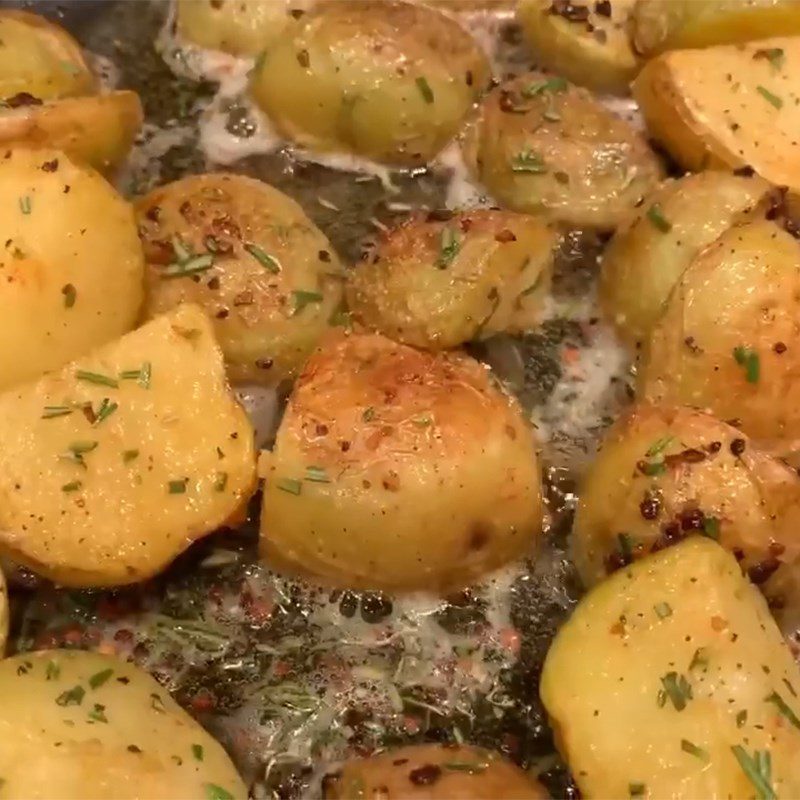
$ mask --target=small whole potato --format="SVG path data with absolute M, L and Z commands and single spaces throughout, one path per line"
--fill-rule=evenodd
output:
M 662 172 L 660 163 L 643 136 L 627 122 L 608 111 L 585 90 L 568 84 L 563 78 L 532 72 L 508 81 L 493 89 L 481 102 L 463 135 L 462 150 L 469 169 L 494 197 L 515 211 L 541 215 L 551 220 L 573 226 L 612 230 L 628 215 L 638 201 L 659 182 Z
M 764 214 L 774 198 L 770 185 L 760 177 L 719 171 L 706 171 L 666 182 L 647 197 L 628 223 L 618 229 L 602 257 L 600 284 L 601 305 L 623 339 L 632 346 L 643 340 L 658 319 L 672 289 L 695 256 L 728 228 Z
M 532 327 L 538 320 L 549 285 L 557 233 L 533 217 L 499 210 L 474 210 L 455 214 L 444 211 L 413 215 L 401 225 L 382 236 L 376 248 L 365 256 L 363 263 L 349 272 L 346 293 L 351 314 L 361 323 L 399 341 L 419 347 L 434 349 L 455 347 L 469 340 L 485 338 L 500 332 L 519 333 Z
M 322 788 L 324 800 L 349 800 L 358 797 L 386 800 L 404 800 L 411 797 L 420 800 L 485 800 L 489 798 L 501 798 L 505 800 L 543 800 L 550 796 L 543 786 L 532 779 L 518 767 L 494 752 L 469 745 L 423 744 L 397 748 L 366 758 L 347 761 L 339 770 L 325 775 Z
M 273 385 L 294 376 L 331 322 L 341 302 L 344 276 L 337 256 L 329 242 L 295 201 L 265 183 L 240 175 L 218 173 L 184 178 L 150 192 L 135 204 L 147 266 L 146 317 L 153 317 L 186 301 L 201 305 L 213 319 L 215 331 L 226 358 L 228 373 L 234 381 Z
M 458 130 L 458 126 L 490 78 L 489 64 L 480 47 L 454 19 L 424 5 L 388 0 L 322 2 L 299 20 L 299 25 L 263 53 L 251 78 L 251 94 L 283 134 L 304 147 L 319 151 L 341 151 L 400 166 L 422 166 L 430 160 Z
M 463 354 L 422 352 L 374 334 L 337 335 L 327 340 L 309 360 L 292 393 L 271 454 L 262 455 L 260 472 L 265 479 L 261 520 L 262 554 L 270 565 L 337 586 L 397 590 L 446 590 L 469 584 L 486 572 L 531 550 L 542 528 L 542 509 L 539 469 L 534 435 L 516 403 L 493 385 L 488 369 Z
M 797 439 L 800 434 L 800 407 L 793 398 L 800 384 L 797 356 L 800 352 L 800 243 L 773 221 L 757 220 L 729 230 L 692 260 L 670 295 L 664 311 L 646 341 L 638 378 L 638 393 L 644 400 L 706 408 L 721 419 L 736 421 L 742 432 L 761 440 Z
M 94 170 L 76 164 L 62 152 L 54 150 L 14 148 L 0 159 L 0 178 L 7 200 L 0 205 L 0 311 L 3 321 L 3 336 L 0 342 L 0 389 L 32 379 L 132 329 L 138 317 L 143 297 L 143 258 L 131 206 Z

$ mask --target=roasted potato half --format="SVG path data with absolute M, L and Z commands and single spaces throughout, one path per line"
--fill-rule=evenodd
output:
M 800 743 L 799 701 L 800 671 L 759 593 L 748 583 L 734 557 L 713 541 L 695 537 L 619 571 L 584 597 L 567 623 L 559 631 L 546 657 L 540 685 L 541 697 L 553 724 L 557 742 L 584 797 L 712 798 L 793 797 L 800 795 L 800 774 L 796 756 Z
M 34 383 L 0 394 L 0 552 L 38 573 L 66 586 L 111 586 L 143 580 L 159 572 L 194 541 L 237 516 L 255 486 L 255 462 L 252 427 L 226 384 L 222 358 L 205 314 L 195 306 L 183 306 Z
M 533 434 L 515 402 L 494 386 L 486 367 L 459 353 L 430 354 L 372 334 L 337 335 L 330 339 L 310 358 L 292 393 L 271 454 L 262 455 L 261 472 L 265 480 L 261 521 L 262 553 L 269 564 L 338 586 L 399 590 L 446 589 L 468 584 L 484 573 L 530 550 L 542 527 L 539 467 Z
M 494 752 L 466 745 L 421 744 L 394 749 L 366 758 L 349 760 L 338 770 L 323 777 L 323 800 L 349 800 L 356 797 L 372 798 L 378 796 L 386 800 L 404 800 L 409 797 L 430 800 L 484 800 L 488 798 L 503 798 L 507 800 L 545 800 L 550 794 L 518 767 Z
M 5 578 L 1 570 L 0 572 L 0 657 L 5 654 L 6 644 L 8 638 L 9 628 L 9 607 L 7 586 Z
M 77 162 L 87 164 L 106 174 L 113 173 L 127 155 L 142 124 L 143 112 L 139 95 L 130 91 L 115 91 L 106 94 L 77 98 L 69 98 L 43 103 L 27 101 L 13 108 L 0 111 L 0 147 L 38 147 L 62 150 Z
M 0 771 L 3 777 L 3 791 L 6 797 L 61 800 L 134 800 L 138 798 L 213 798 L 220 800 L 246 800 L 247 790 L 225 751 L 207 732 L 172 700 L 167 692 L 146 673 L 128 662 L 96 653 L 71 650 L 44 650 L 20 654 L 0 662 Z
M 621 222 L 641 198 L 656 186 L 661 177 L 661 165 L 642 135 L 627 122 L 608 111 L 585 90 L 568 84 L 563 78 L 532 72 L 503 83 L 485 97 L 465 130 L 462 147 L 466 163 L 473 174 L 501 203 L 516 211 L 531 213 L 568 225 L 612 230 Z
M 346 292 L 350 311 L 357 321 L 392 338 L 419 347 L 434 349 L 447 348 L 502 332 L 517 333 L 531 328 L 539 319 L 542 303 L 549 289 L 556 233 L 534 217 L 504 211 L 476 210 L 456 214 L 436 211 L 429 214 L 417 214 L 383 236 L 376 247 L 367 254 L 362 264 L 349 272 Z
M 720 171 L 707 171 L 666 182 L 649 196 L 628 222 L 618 230 L 603 255 L 601 264 L 600 295 L 601 305 L 623 339 L 632 346 L 643 340 L 657 320 L 672 289 L 694 257 L 730 227 L 765 214 L 774 199 L 769 183 L 756 176 L 738 175 Z
M 537 64 L 564 76 L 573 82 L 600 92 L 627 94 L 630 82 L 639 69 L 639 60 L 633 49 L 629 34 L 629 20 L 636 0 L 614 0 L 610 2 L 587 2 L 583 4 L 555 3 L 550 0 L 522 0 L 516 11 L 526 39 L 530 44 Z
M 638 376 L 640 397 L 650 401 L 706 408 L 723 420 L 736 420 L 743 432 L 757 439 L 783 439 L 800 437 L 800 408 L 794 399 L 800 379 L 797 357 L 800 351 L 800 243 L 771 220 L 758 220 L 729 230 L 695 258 L 677 283 L 645 346 Z
M 591 586 L 627 563 L 696 534 L 715 539 L 737 555 L 741 565 L 775 606 L 800 611 L 795 585 L 800 583 L 800 479 L 795 471 L 762 451 L 736 428 L 694 409 L 644 405 L 635 406 L 610 430 L 584 480 L 571 540 L 573 559 L 586 586 Z
M 638 0 L 634 6 L 631 25 L 636 51 L 650 56 L 660 51 L 684 48 L 702 48 L 714 45 L 737 43 L 780 35 L 800 35 L 800 7 L 795 0 Z
M 427 6 L 393 0 L 345 0 L 341 2 L 322 2 L 302 17 L 293 31 L 265 51 L 253 74 L 250 87 L 256 101 L 285 136 L 310 149 L 320 151 L 342 151 L 401 166 L 421 166 L 428 162 L 457 131 L 460 123 L 488 81 L 491 71 L 481 48 L 454 19 Z
M 244 176 L 219 173 L 188 177 L 152 191 L 137 202 L 138 223 L 147 262 L 146 316 L 153 317 L 186 301 L 200 304 L 213 319 L 215 333 L 224 352 L 230 377 L 236 381 L 273 385 L 296 374 L 334 317 L 342 299 L 343 270 L 328 240 L 292 199 L 268 185 Z
M 47 99 L 90 94 L 96 89 L 96 81 L 84 57 L 79 45 L 66 30 L 40 16 L 20 10 L 4 8 L 0 10 L 0 99 L 13 103 L 19 95 L 26 95 L 41 99 Z
M 667 52 L 648 62 L 633 84 L 633 91 L 651 135 L 686 169 L 697 171 L 710 167 L 750 167 L 773 184 L 800 191 L 800 146 L 796 134 L 800 121 L 800 105 L 794 100 L 800 93 L 797 77 L 800 73 L 800 38 L 784 37 L 743 44 Z M 800 4 L 793 3 L 794 13 L 800 16 Z
M 29 380 L 125 333 L 135 325 L 143 298 L 144 263 L 132 209 L 101 176 L 91 169 L 80 166 L 60 151 L 14 148 L 0 159 L 0 178 L 7 201 L 0 205 L 0 314 L 3 320 L 3 335 L 0 344 L 0 389 Z

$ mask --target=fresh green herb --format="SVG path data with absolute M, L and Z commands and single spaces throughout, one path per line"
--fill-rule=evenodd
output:
M 191 259 L 193 254 L 191 252 L 184 244 L 179 236 L 173 236 L 171 242 L 177 262 L 182 263 Z
M 733 356 L 737 364 L 745 370 L 745 376 L 748 383 L 754 384 L 758 383 L 760 376 L 760 359 L 758 353 L 754 350 L 750 348 L 742 346 L 736 346 L 733 351 Z
M 742 710 L 737 713 L 736 718 L 736 725 L 738 729 L 744 726 L 747 720 L 748 714 L 747 710 Z
M 260 263 L 265 269 L 274 274 L 279 274 L 282 268 L 280 263 L 277 259 L 254 244 L 249 243 L 244 245 L 244 249 Z
M 342 326 L 349 329 L 351 326 L 351 320 L 349 312 L 340 304 L 334 311 L 329 319 L 329 325 L 336 327 Z
M 60 675 L 60 666 L 57 662 L 50 660 L 52 661 L 48 661 L 46 668 L 46 680 L 57 680 Z
M 800 729 L 800 719 L 777 692 L 774 691 L 765 698 L 765 702 L 772 703 L 776 706 L 778 711 L 791 723 L 793 727 Z
M 629 561 L 633 558 L 633 543 L 630 535 L 626 533 L 618 533 L 618 539 L 621 553 L 624 558 Z
M 569 83 L 562 77 L 557 76 L 532 83 L 523 89 L 521 93 L 524 98 L 532 98 L 546 92 L 557 93 L 566 91 Z
M 68 450 L 77 455 L 82 455 L 92 451 L 98 447 L 98 441 L 77 441 L 69 444 L 68 446 Z
M 204 784 L 205 800 L 235 800 L 232 794 L 223 788 L 215 784 L 209 783 Z
M 773 48 L 764 48 L 756 50 L 753 57 L 755 59 L 767 59 L 776 70 L 782 69 L 785 59 L 785 54 L 783 49 L 778 47 Z
M 104 713 L 105 709 L 105 706 L 101 704 L 95 703 L 92 711 L 88 715 L 89 720 L 96 722 L 108 723 L 108 720 Z
M 696 668 L 707 668 L 708 664 L 708 653 L 706 648 L 702 647 L 696 649 L 688 668 L 690 672 Z
M 734 745 L 731 749 L 741 768 L 754 787 L 759 800 L 777 800 L 777 796 L 771 785 L 771 757 L 769 751 L 754 751 L 752 756 L 740 745 Z
M 793 695 L 791 696 L 797 697 L 797 693 L 789 680 L 785 678 L 781 679 L 791 694 Z
M 68 406 L 45 406 L 41 415 L 41 419 L 46 419 L 69 415 L 73 412 L 74 409 Z
M 660 460 L 661 461 L 647 462 L 643 462 L 641 466 L 641 470 L 644 475 L 651 477 L 655 477 L 664 474 L 666 471 L 666 466 L 664 462 Z
M 512 160 L 511 165 L 512 172 L 520 173 L 543 174 L 547 172 L 547 168 L 542 156 L 528 149 L 518 153 Z
M 440 767 L 449 770 L 459 772 L 464 772 L 470 774 L 477 774 L 485 771 L 489 766 L 489 764 L 485 762 L 443 762 Z
M 720 534 L 720 520 L 715 517 L 711 516 L 709 517 L 705 517 L 703 521 L 703 535 L 718 541 Z
M 181 478 L 183 479 L 172 480 L 168 482 L 168 494 L 185 494 L 188 482 L 188 478 Z
M 75 304 L 77 296 L 77 291 L 74 285 L 69 283 L 62 286 L 61 292 L 64 298 L 64 305 L 66 309 L 72 308 Z
M 201 762 L 203 761 L 204 753 L 203 746 L 198 744 L 192 744 L 191 749 L 193 755 L 196 760 Z
M 783 100 L 778 96 L 774 94 L 764 87 L 765 86 L 758 85 L 756 89 L 760 95 L 776 109 L 781 109 L 783 105 Z
M 306 468 L 306 473 L 305 480 L 310 482 L 325 483 L 329 483 L 330 479 L 323 467 L 315 466 L 310 466 Z
M 654 609 L 657 615 L 660 619 L 664 619 L 672 615 L 673 611 L 670 605 L 666 602 L 660 602 L 655 605 Z
M 630 798 L 637 798 L 645 796 L 646 792 L 646 784 L 642 783 L 629 783 L 628 790 Z
M 223 492 L 227 486 L 228 478 L 228 473 L 224 472 L 220 472 L 215 481 L 214 487 L 215 491 L 219 492 Z
M 645 454 L 647 457 L 651 458 L 661 454 L 665 451 L 674 440 L 675 436 L 667 435 L 655 441 L 648 449 Z
M 165 279 L 173 278 L 177 278 L 199 274 L 206 271 L 212 267 L 214 262 L 214 258 L 213 254 L 207 253 L 201 255 L 195 256 L 182 261 L 170 264 L 161 272 L 161 277 Z
M 659 203 L 655 203 L 651 205 L 646 213 L 648 219 L 661 233 L 668 233 L 672 228 L 672 223 L 667 220 L 663 213 Z
M 139 385 L 143 388 L 149 388 L 151 379 L 152 370 L 152 366 L 150 362 L 144 362 L 140 368 L 135 370 L 127 370 L 120 372 L 119 376 L 120 380 L 136 380 Z
M 77 480 L 76 481 L 72 481 L 66 484 L 62 485 L 61 490 L 66 493 L 70 493 L 79 490 L 82 486 L 82 482 Z
M 302 485 L 300 481 L 292 479 L 281 479 L 276 484 L 277 488 L 288 493 L 295 495 L 300 495 L 302 490 Z
M 55 699 L 58 706 L 80 705 L 82 702 L 85 695 L 85 690 L 81 685 L 76 685 L 75 687 L 62 693 Z
M 368 422 L 372 421 L 375 417 L 375 411 L 373 407 L 369 407 L 362 413 L 362 419 L 364 422 Z
M 428 82 L 424 76 L 417 77 L 415 82 L 419 91 L 426 103 L 431 104 L 434 102 L 434 94 Z
M 109 398 L 103 398 L 97 412 L 95 414 L 95 419 L 93 423 L 95 426 L 101 423 L 118 409 L 118 404 L 109 400 Z
M 113 673 L 113 668 L 108 668 L 92 675 L 89 679 L 89 684 L 92 689 L 97 689 L 107 682 Z
M 681 749 L 685 752 L 703 761 L 709 761 L 710 759 L 708 752 L 691 742 L 685 739 L 681 739 Z
M 75 375 L 76 379 L 99 385 L 107 386 L 114 388 L 118 388 L 118 382 L 115 378 L 99 373 L 83 370 L 76 370 Z
M 688 701 L 693 698 L 691 686 L 683 675 L 680 675 L 676 672 L 672 671 L 667 673 L 660 679 L 664 690 L 674 706 L 675 710 L 682 711 L 686 706 Z
M 29 195 L 25 195 L 19 198 L 19 206 L 20 210 L 23 215 L 30 215 L 32 208 L 32 203 L 31 199 Z
M 301 290 L 296 290 L 292 292 L 294 304 L 293 316 L 298 314 L 308 305 L 312 303 L 320 303 L 324 299 L 322 294 L 318 292 Z
M 449 226 L 445 226 L 441 232 L 439 254 L 436 261 L 436 266 L 440 269 L 445 269 L 450 266 L 460 250 L 461 246 L 461 242 L 456 230 Z

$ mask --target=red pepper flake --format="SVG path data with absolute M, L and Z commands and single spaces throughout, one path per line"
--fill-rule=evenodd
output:
M 779 341 L 773 345 L 773 350 L 776 354 L 780 355 L 786 352 L 788 346 L 784 343 Z
M 192 709 L 197 712 L 203 712 L 213 710 L 216 706 L 216 699 L 208 690 L 201 690 L 191 699 L 190 704 Z

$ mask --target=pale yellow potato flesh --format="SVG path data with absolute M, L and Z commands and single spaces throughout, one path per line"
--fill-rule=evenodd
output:
M 539 690 L 554 729 L 557 745 L 569 766 L 583 797 L 592 798 L 739 798 L 800 796 L 800 768 L 796 759 L 800 741 L 799 669 L 758 591 L 744 578 L 735 558 L 713 541 L 697 537 L 642 560 L 610 577 L 585 596 L 555 639 L 546 658 Z M 752 766 L 758 752 L 771 756 L 771 773 L 762 792 L 756 788 L 741 763 Z
M 630 17 L 637 0 L 614 0 L 607 4 L 607 13 L 601 13 L 596 9 L 604 7 L 602 3 L 575 4 L 586 8 L 586 19 L 570 19 L 568 14 L 562 16 L 553 10 L 553 0 L 521 0 L 517 8 L 517 16 L 537 64 L 565 77 L 575 83 L 600 92 L 627 94 L 629 85 L 640 65 L 639 59 L 632 46 L 628 30 Z
M 682 167 L 694 171 L 716 167 L 751 167 L 760 175 L 775 185 L 786 186 L 793 192 L 800 190 L 800 141 L 796 135 L 800 123 L 800 82 L 800 37 L 780 37 L 743 44 L 667 52 L 649 61 L 633 83 L 633 94 L 638 103 L 649 131 Z
M 77 162 L 87 164 L 105 174 L 113 173 L 127 156 L 143 121 L 143 110 L 139 96 L 133 91 L 114 91 L 105 94 L 48 101 L 40 105 L 27 105 L 0 111 L 0 147 L 42 147 L 62 150 Z
M 624 221 L 640 199 L 657 185 L 662 176 L 661 165 L 642 134 L 602 105 L 586 90 L 566 83 L 563 78 L 533 71 L 501 84 L 485 95 L 462 135 L 462 151 L 468 168 L 495 199 L 511 210 L 533 214 L 570 226 L 612 230 Z
M 800 408 L 794 399 L 800 380 L 800 243 L 782 228 L 769 220 L 759 220 L 730 229 L 697 256 L 677 283 L 644 348 L 638 376 L 638 396 L 649 401 L 706 408 L 723 420 L 735 420 L 742 431 L 754 438 L 767 440 L 796 439 L 800 434 Z
M 206 316 L 198 307 L 185 305 L 40 380 L 0 394 L 0 498 L 0 553 L 65 586 L 112 586 L 145 580 L 163 569 L 191 543 L 236 517 L 255 487 L 255 461 L 252 427 L 227 385 L 222 358 Z
M 253 97 L 284 136 L 311 150 L 346 152 L 398 166 L 422 166 L 435 156 L 453 135 L 490 78 L 489 64 L 481 48 L 453 18 L 425 5 L 388 0 L 359 0 L 321 3 L 299 20 L 299 25 L 262 55 L 250 80 Z
M 0 177 L 6 201 L 0 205 L 0 314 L 3 320 L 3 335 L 0 341 L 0 390 L 33 379 L 123 334 L 134 326 L 142 304 L 144 263 L 131 206 L 94 170 L 78 165 L 58 150 L 15 148 L 0 156 Z
M 7 101 L 22 93 L 41 99 L 47 99 L 90 94 L 96 90 L 96 81 L 85 60 L 79 45 L 66 30 L 38 15 L 15 9 L 1 9 L 0 14 L 0 99 Z
M 0 662 L 0 769 L 5 797 L 32 800 L 137 800 L 141 798 L 218 798 L 222 800 L 245 800 L 248 791 L 221 745 L 171 699 L 168 692 L 142 670 L 127 662 L 96 653 L 62 649 L 22 653 Z
M 550 796 L 543 786 L 531 778 L 518 767 L 493 751 L 468 745 L 421 744 L 392 749 L 367 758 L 349 760 L 339 769 L 322 778 L 323 800 L 350 800 L 356 797 L 372 798 L 379 797 L 383 800 L 405 800 L 412 797 L 421 800 L 485 800 L 489 798 L 502 798 L 506 800 L 544 800 Z
M 493 385 L 486 367 L 460 353 L 430 354 L 372 334 L 339 335 L 327 340 L 309 360 L 292 393 L 271 454 L 261 455 L 260 471 L 265 480 L 261 521 L 261 547 L 268 565 L 305 575 L 321 583 L 357 588 L 446 590 L 469 584 L 483 574 L 533 549 L 541 530 L 542 512 L 539 465 L 533 433 L 516 403 Z
M 637 51 L 650 56 L 660 51 L 683 48 L 698 48 L 749 41 L 779 35 L 800 34 L 800 5 L 794 0 L 638 0 L 635 4 L 631 24 L 634 43 Z
M 591 586 L 628 562 L 697 534 L 715 538 L 728 550 L 737 554 L 741 565 L 783 616 L 800 614 L 800 480 L 795 470 L 764 452 L 737 429 L 696 409 L 645 405 L 636 405 L 610 429 L 583 480 L 571 541 L 571 555 L 585 585 Z
M 324 333 L 329 329 L 342 300 L 343 271 L 338 258 L 326 236 L 314 225 L 295 201 L 265 183 L 241 175 L 216 173 L 188 177 L 158 188 L 136 202 L 137 216 L 147 264 L 145 315 L 150 319 L 184 302 L 199 303 L 210 316 L 232 380 L 271 385 L 295 376 Z M 209 262 L 202 272 L 181 275 L 175 245 Z
M 381 237 L 376 247 L 367 254 L 362 263 L 349 272 L 346 291 L 350 312 L 356 321 L 395 340 L 423 348 L 438 349 L 455 347 L 469 340 L 487 338 L 499 332 L 519 333 L 534 327 L 541 315 L 542 305 L 549 290 L 554 250 L 559 238 L 556 232 L 534 217 L 504 211 L 474 210 L 453 215 L 446 212 L 415 215 Z
M 768 183 L 757 176 L 743 176 L 721 171 L 706 171 L 666 182 L 647 197 L 629 221 L 617 231 L 602 256 L 600 282 L 600 301 L 605 314 L 613 322 L 620 337 L 630 346 L 643 340 L 657 321 L 672 289 L 692 260 L 699 252 L 732 226 L 763 215 L 775 198 Z
M 4 574 L 0 570 L 0 658 L 5 654 L 7 640 L 9 633 L 9 608 L 8 593 L 6 581 Z

